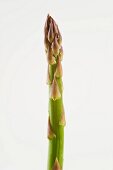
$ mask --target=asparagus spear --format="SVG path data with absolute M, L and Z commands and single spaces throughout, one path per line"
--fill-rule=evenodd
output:
M 63 92 L 62 73 L 62 67 L 61 63 L 63 56 L 62 39 L 58 26 L 52 17 L 48 15 L 45 23 L 44 32 L 44 37 L 45 49 L 47 57 L 48 64 L 47 77 L 47 83 L 49 86 L 49 105 L 48 114 L 49 112 L 48 119 L 48 136 L 47 134 L 49 141 L 48 160 L 48 165 L 47 169 L 50 170 L 62 170 L 63 168 L 63 160 L 64 140 L 64 127 L 66 122 L 65 121 L 65 116 L 63 102 L 63 98 L 62 94 Z

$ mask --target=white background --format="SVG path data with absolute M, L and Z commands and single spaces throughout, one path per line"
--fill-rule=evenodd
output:
M 65 143 L 64 166 L 64 170 L 113 170 L 113 2 L 109 0 L 31 0 L 21 0 L 17 1 L 11 0 L 0 0 L 0 170 L 46 170 L 47 160 L 48 141 L 46 137 L 48 108 L 48 88 L 46 85 L 46 76 L 47 64 L 43 42 L 43 28 L 47 13 L 51 14 L 58 24 L 63 37 L 64 57 L 63 62 L 64 101 L 67 123 L 65 130 Z

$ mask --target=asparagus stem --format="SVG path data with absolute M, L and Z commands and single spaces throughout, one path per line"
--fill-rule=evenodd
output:
M 61 63 L 63 54 L 63 49 L 61 45 L 62 39 L 59 29 L 56 23 L 51 16 L 48 15 L 46 21 L 44 29 L 45 38 L 44 36 L 45 49 L 47 57 L 48 64 L 47 79 L 47 83 L 49 86 L 49 106 L 48 113 L 49 111 L 48 120 L 48 137 L 49 141 L 48 160 L 48 165 L 47 169 L 50 170 L 62 170 L 63 168 L 63 160 L 64 140 L 64 132 L 65 120 L 65 116 L 63 103 L 63 99 L 62 92 L 63 94 L 62 75 L 62 67 Z

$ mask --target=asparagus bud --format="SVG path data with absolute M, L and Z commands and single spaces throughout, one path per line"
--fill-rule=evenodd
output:
M 61 170 L 57 157 L 53 166 L 53 169 L 51 170 Z
M 62 95 L 63 91 L 62 74 L 62 67 L 61 63 L 63 56 L 62 39 L 58 26 L 52 17 L 48 15 L 45 23 L 44 32 L 44 39 L 45 49 L 47 57 L 48 64 L 47 77 L 47 83 L 49 86 L 49 107 L 48 126 L 48 135 L 47 135 L 49 140 L 48 159 L 48 170 L 63 170 L 63 160 L 64 140 L 64 132 L 65 120 L 65 116 L 63 104 L 63 99 Z

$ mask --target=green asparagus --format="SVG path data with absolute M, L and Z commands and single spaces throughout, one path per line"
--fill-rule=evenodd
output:
M 65 115 L 63 103 L 63 98 L 62 94 L 63 92 L 62 73 L 62 67 L 61 63 L 63 56 L 62 39 L 58 26 L 52 17 L 48 15 L 45 23 L 44 32 L 44 39 L 45 49 L 47 57 L 48 64 L 47 75 L 47 83 L 49 86 L 49 105 L 48 114 L 49 112 L 48 119 L 48 132 L 47 136 L 49 140 L 48 160 L 48 163 L 47 170 L 62 170 L 63 168 L 63 160 L 64 140 L 64 127 L 66 123 L 65 120 Z

